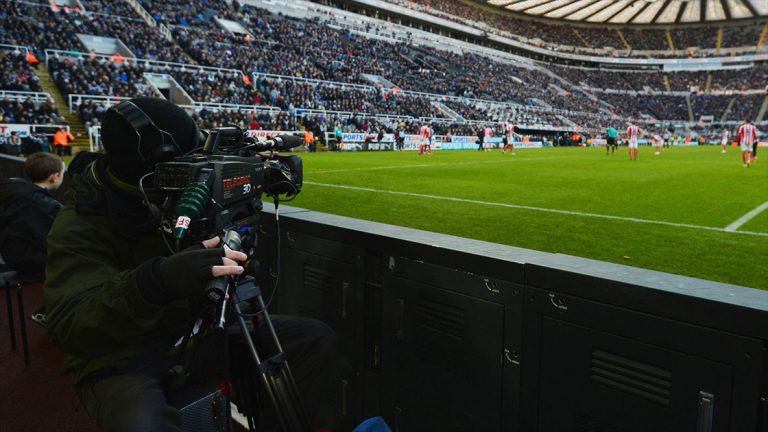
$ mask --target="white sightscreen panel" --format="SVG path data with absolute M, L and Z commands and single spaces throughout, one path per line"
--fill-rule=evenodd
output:
M 612 0 L 603 0 L 596 3 L 578 11 L 566 17 L 566 19 L 579 21 L 594 13 L 598 12 L 598 11 L 612 3 Z
M 544 16 L 551 18 L 561 18 L 590 4 L 594 3 L 599 0 L 580 0 L 569 5 L 548 13 Z
M 588 18 L 587 21 L 592 22 L 603 22 L 625 8 L 629 4 L 631 3 L 631 0 L 621 0 L 606 8 L 594 15 Z
M 525 12 L 536 15 L 540 15 L 560 7 L 566 6 L 575 0 L 557 0 L 528 10 Z
M 659 17 L 656 21 L 658 23 L 674 23 L 677 18 L 680 9 L 682 5 L 682 3 L 678 1 L 673 1 L 667 6 Z
M 681 19 L 681 22 L 696 22 L 700 21 L 700 12 L 701 10 L 699 1 L 695 1 L 688 3 L 686 8 Z
M 654 17 L 664 4 L 663 2 L 653 2 L 643 10 L 643 12 L 633 19 L 632 23 L 643 24 L 650 23 Z
M 705 13 L 705 20 L 710 21 L 725 20 L 726 18 L 721 2 L 718 0 L 707 0 L 707 7 Z M 768 5 L 768 2 L 765 3 Z

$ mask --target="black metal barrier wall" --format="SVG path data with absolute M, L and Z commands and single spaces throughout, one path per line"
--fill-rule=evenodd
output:
M 544 253 L 291 208 L 281 209 L 280 246 L 282 262 L 275 310 L 316 317 L 331 325 L 340 336 L 343 367 L 338 397 L 346 431 L 365 418 L 381 414 L 395 431 L 603 431 L 607 432 L 692 431 L 767 431 L 768 423 L 766 342 L 768 338 L 768 292 L 562 255 Z M 270 257 L 276 248 L 274 215 L 265 210 L 260 248 L 263 269 L 274 273 L 277 267 Z
M 23 169 L 24 169 L 25 159 L 21 157 L 12 156 L 3 154 L 0 154 L 0 179 L 5 179 L 13 177 L 23 178 L 24 174 Z

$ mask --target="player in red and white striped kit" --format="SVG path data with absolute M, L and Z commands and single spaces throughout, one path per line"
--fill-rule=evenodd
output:
M 742 161 L 744 167 L 748 167 L 752 161 L 752 146 L 757 142 L 758 136 L 756 127 L 753 125 L 748 117 L 740 127 L 738 134 L 738 138 L 742 152 Z
M 630 124 L 626 132 L 628 140 L 629 152 L 629 156 L 630 160 L 637 160 L 638 152 L 638 141 L 643 134 L 643 132 L 637 125 Z
M 431 141 L 432 139 L 432 131 L 428 125 L 422 125 L 419 131 L 420 140 L 419 151 L 419 156 L 423 156 L 425 152 L 425 148 L 428 149 L 428 153 L 431 157 L 432 153 Z
M 514 132 L 515 127 L 512 123 L 508 122 L 503 125 L 505 133 L 504 137 L 505 141 L 502 153 L 506 154 L 507 149 L 509 149 L 511 155 L 515 155 L 514 142 L 516 136 L 520 136 Z

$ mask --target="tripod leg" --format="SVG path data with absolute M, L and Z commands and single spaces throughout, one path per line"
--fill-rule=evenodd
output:
M 279 380 L 281 390 L 278 394 L 282 397 L 286 398 L 286 403 L 295 412 L 291 417 L 297 419 L 303 420 L 303 425 L 306 430 L 311 429 L 301 395 L 296 384 L 288 362 L 284 361 L 281 366 L 279 375 L 275 374 L 275 380 Z M 282 355 L 284 352 L 262 298 L 260 294 L 256 299 L 262 312 L 263 317 L 278 353 Z
M 236 316 L 245 341 L 252 358 L 260 372 L 261 379 L 264 385 L 264 390 L 273 406 L 276 416 L 281 428 L 284 432 L 309 432 L 311 428 L 304 409 L 302 400 L 291 375 L 286 361 L 264 364 L 259 356 L 237 302 L 232 302 L 232 306 Z M 284 355 L 268 315 L 264 312 L 264 317 L 278 351 L 278 356 Z M 259 295 L 259 303 L 263 309 L 263 301 Z

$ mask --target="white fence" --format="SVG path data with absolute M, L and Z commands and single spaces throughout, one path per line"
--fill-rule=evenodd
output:
M 201 72 L 203 71 L 218 74 L 236 76 L 242 76 L 243 72 L 239 70 L 226 68 L 222 68 L 181 63 L 131 57 L 125 57 L 121 61 L 126 64 L 136 63 L 146 68 L 165 70 L 169 70 L 173 69 L 181 71 Z M 45 49 L 45 59 L 47 67 L 50 57 L 101 59 L 107 61 L 115 61 L 114 55 L 107 55 L 88 53 L 83 52 Z
M 50 94 L 42 92 L 17 91 L 5 90 L 0 90 L 0 98 L 5 99 L 17 101 L 22 101 L 28 98 L 32 101 L 38 103 L 46 102 L 50 101 L 53 102 L 54 100 Z

